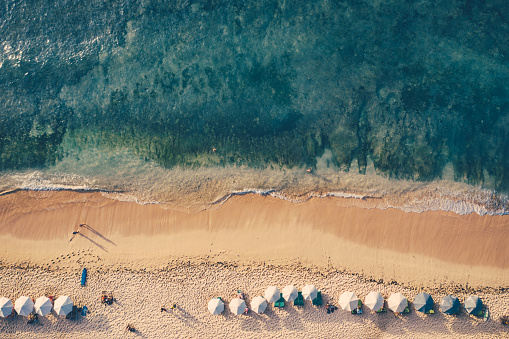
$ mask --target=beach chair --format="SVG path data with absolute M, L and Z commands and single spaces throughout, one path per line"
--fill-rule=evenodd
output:
M 280 293 L 280 299 L 279 299 L 275 302 L 274 306 L 277 307 L 283 308 L 285 304 L 285 300 L 282 295 L 282 293 Z
M 301 293 L 299 290 L 297 298 L 295 299 L 293 303 L 294 303 L 294 306 L 303 306 L 304 304 L 304 299 L 302 295 L 302 291 Z
M 360 314 L 364 313 L 362 311 L 362 302 L 359 298 L 358 303 L 358 308 L 355 309 L 350 312 L 353 314 Z
M 322 304 L 322 299 L 321 292 L 319 291 L 317 292 L 317 296 L 316 298 L 312 300 L 313 305 L 317 306 L 321 306 Z
M 408 306 L 406 307 L 405 308 L 402 313 L 405 314 L 411 313 L 410 312 L 409 306 Z

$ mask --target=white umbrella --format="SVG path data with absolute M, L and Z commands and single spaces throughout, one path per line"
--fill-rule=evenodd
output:
M 302 290 L 303 299 L 311 301 L 315 299 L 317 296 L 318 291 L 314 285 L 306 285 Z
M 232 313 L 239 315 L 243 313 L 245 311 L 246 305 L 244 300 L 239 298 L 235 298 L 231 300 L 229 304 L 229 307 Z
M 10 315 L 12 313 L 13 305 L 10 299 L 9 299 L 5 297 L 1 297 L 0 300 L 0 316 L 2 317 L 6 317 Z
M 258 297 L 253 298 L 251 302 L 251 307 L 255 312 L 259 313 L 263 313 L 265 310 L 267 306 L 267 302 L 265 298 L 261 296 L 256 296 Z
M 279 300 L 281 296 L 280 290 L 276 287 L 274 286 L 270 286 L 265 290 L 265 294 L 264 295 L 267 302 L 275 302 Z
M 388 307 L 394 312 L 399 313 L 403 311 L 408 305 L 408 302 L 406 298 L 400 293 L 396 293 L 391 295 L 388 299 Z
M 217 315 L 223 312 L 224 308 L 224 304 L 222 300 L 219 298 L 215 298 L 211 300 L 210 300 L 208 304 L 208 309 L 211 314 L 216 315 Z
M 23 296 L 22 296 L 15 301 L 15 306 L 14 308 L 18 314 L 24 316 L 28 316 L 33 310 L 34 303 L 33 302 L 29 297 Z
M 378 292 L 371 292 L 366 296 L 365 301 L 365 305 L 375 312 L 380 310 L 383 307 L 384 303 L 384 299 L 382 295 Z
M 292 302 L 297 298 L 298 294 L 298 290 L 292 285 L 288 285 L 282 290 L 283 298 L 288 302 Z
M 342 309 L 347 311 L 351 311 L 357 308 L 358 304 L 358 299 L 354 292 L 345 292 L 340 295 L 339 301 L 339 305 L 343 308 Z
M 36 313 L 42 316 L 44 316 L 50 313 L 53 306 L 50 299 L 49 298 L 45 296 L 40 296 L 42 297 L 37 298 L 35 303 L 34 306 Z
M 71 312 L 73 308 L 73 303 L 71 299 L 67 296 L 60 296 L 55 300 L 54 305 L 54 309 L 57 314 L 60 315 L 64 316 Z

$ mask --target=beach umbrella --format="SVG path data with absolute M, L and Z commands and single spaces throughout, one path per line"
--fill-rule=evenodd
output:
M 465 301 L 464 306 L 467 313 L 475 315 L 479 314 L 480 310 L 482 312 L 483 304 L 481 300 L 478 296 L 469 296 Z
M 406 298 L 400 293 L 394 293 L 389 297 L 387 301 L 388 303 L 388 308 L 392 310 L 393 312 L 398 313 L 403 312 L 404 309 L 408 306 L 408 302 Z
M 302 290 L 303 299 L 311 301 L 315 299 L 317 296 L 318 291 L 314 285 L 306 285 Z
M 258 297 L 253 298 L 251 302 L 251 308 L 257 313 L 263 313 L 265 310 L 267 306 L 267 302 L 265 298 L 261 296 L 256 296 Z
M 351 311 L 357 308 L 358 304 L 358 300 L 359 300 L 355 294 L 355 293 L 347 291 L 341 294 L 338 302 L 342 309 L 347 311 Z
M 265 294 L 264 295 L 267 302 L 275 302 L 279 300 L 281 295 L 281 294 L 280 290 L 276 287 L 274 286 L 270 286 L 265 290 Z
M 210 300 L 208 304 L 208 309 L 210 313 L 214 315 L 218 315 L 223 312 L 224 308 L 224 302 L 219 298 L 215 298 L 211 300 Z
M 12 304 L 11 300 L 5 297 L 1 297 L 0 300 L 0 315 L 1 317 L 5 317 L 9 316 L 12 312 L 13 308 L 13 304 Z
M 71 299 L 67 296 L 60 296 L 55 300 L 54 305 L 54 309 L 57 314 L 63 316 L 65 316 L 72 311 L 73 307 L 73 303 Z
M 232 313 L 238 315 L 242 314 L 245 310 L 246 306 L 246 304 L 244 300 L 239 298 L 235 298 L 230 301 L 229 307 Z
M 430 294 L 422 292 L 416 296 L 413 302 L 415 309 L 420 312 L 425 313 L 429 312 L 433 308 L 434 302 Z
M 53 306 L 51 301 L 48 297 L 44 296 L 40 296 L 42 297 L 37 298 L 34 305 L 34 310 L 35 308 L 36 313 L 42 316 L 45 316 L 50 313 Z
M 384 305 L 384 299 L 382 295 L 378 292 L 371 292 L 366 296 L 365 301 L 365 305 L 369 307 L 372 311 L 379 311 Z
M 15 302 L 15 306 L 14 308 L 18 314 L 24 316 L 28 316 L 33 310 L 34 304 L 32 300 L 28 297 L 24 296 L 19 297 Z
M 298 290 L 292 285 L 288 285 L 282 290 L 283 298 L 288 302 L 292 302 L 297 298 L 298 294 Z
M 443 298 L 440 304 L 440 307 L 443 313 L 450 315 L 452 315 L 456 313 L 459 309 L 460 305 L 458 298 L 452 295 L 447 295 L 447 296 Z

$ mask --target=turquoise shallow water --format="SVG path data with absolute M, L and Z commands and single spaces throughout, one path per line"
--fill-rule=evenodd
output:
M 384 197 L 390 206 L 419 211 L 425 209 L 449 209 L 462 212 L 505 213 L 509 178 L 509 80 L 509 6 L 506 1 L 422 1 L 414 3 L 395 1 L 107 1 L 60 1 L 54 4 L 7 0 L 0 14 L 0 161 L 2 190 L 24 188 L 33 189 L 82 188 L 124 193 L 139 201 L 210 203 L 230 193 L 254 189 L 263 191 L 274 190 L 294 199 L 309 193 Z

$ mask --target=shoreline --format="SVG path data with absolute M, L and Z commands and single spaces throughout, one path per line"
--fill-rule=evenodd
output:
M 21 191 L 0 196 L 0 237 L 6 245 L 0 252 L 3 266 L 27 262 L 45 269 L 79 267 L 86 264 L 93 268 L 104 265 L 113 269 L 126 269 L 136 264 L 154 270 L 164 266 L 169 260 L 186 257 L 196 261 L 220 262 L 225 261 L 248 265 L 270 264 L 291 266 L 297 264 L 312 268 L 355 273 L 369 278 L 431 288 L 451 284 L 475 287 L 506 287 L 509 280 L 509 250 L 505 244 L 509 231 L 509 216 L 480 216 L 476 214 L 460 215 L 450 212 L 409 213 L 394 209 L 380 210 L 351 206 L 351 199 L 330 197 L 324 198 L 313 198 L 298 204 L 268 196 L 250 194 L 232 197 L 222 205 L 197 213 L 190 213 L 174 208 L 163 208 L 157 205 L 142 205 L 110 199 L 97 192 L 90 193 L 67 191 Z M 101 258 L 101 263 L 73 262 L 76 252 L 90 250 Z M 80 223 L 91 225 L 70 243 L 69 238 Z

